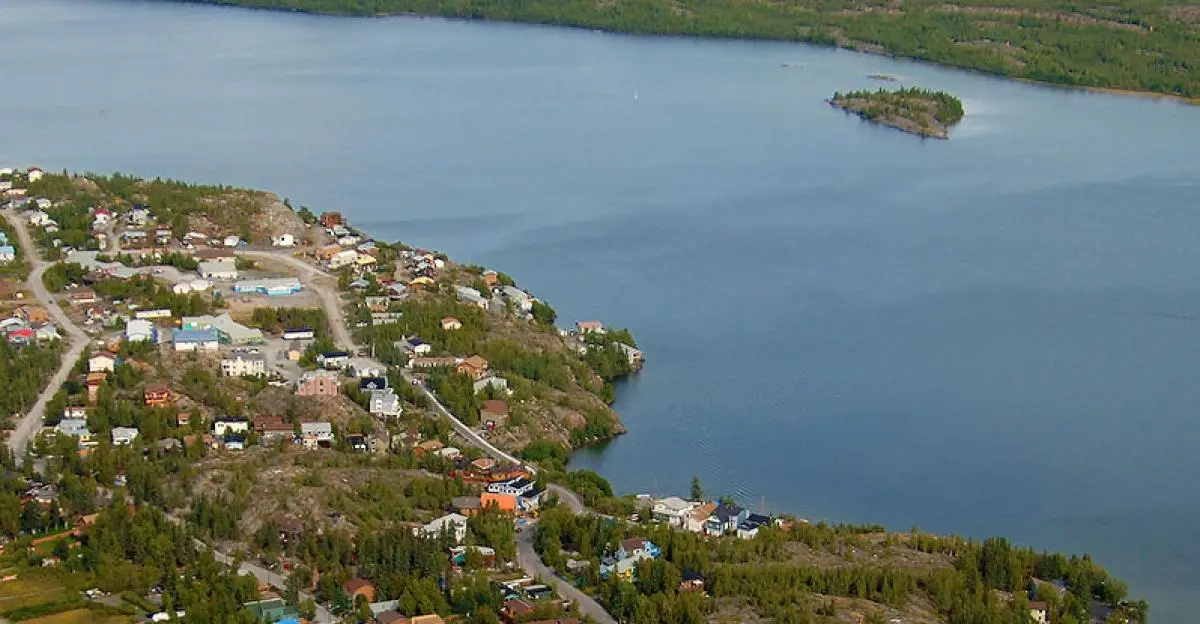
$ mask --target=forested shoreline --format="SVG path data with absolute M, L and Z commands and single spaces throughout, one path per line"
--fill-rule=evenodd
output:
M 1200 49 L 1200 12 L 1159 0 L 1083 6 L 1060 0 L 976 0 L 953 4 L 922 0 L 897 4 L 865 4 L 841 0 L 822 0 L 813 4 L 790 0 L 772 3 L 738 3 L 727 0 L 619 0 L 603 3 L 579 0 L 303 0 L 171 0 L 176 1 L 355 16 L 413 14 L 579 27 L 625 33 L 791 41 L 842 47 L 909 58 L 1023 80 L 1067 86 L 1140 91 L 1190 98 L 1200 97 L 1200 70 L 1193 51 Z

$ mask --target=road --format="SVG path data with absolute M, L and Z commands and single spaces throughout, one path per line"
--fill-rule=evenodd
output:
M 616 624 L 616 620 L 597 602 L 585 593 L 554 574 L 553 570 L 547 567 L 537 554 L 533 546 L 534 526 L 527 526 L 523 531 L 517 534 L 517 543 L 518 561 L 528 577 L 539 578 L 554 585 L 560 596 L 574 601 L 580 608 L 581 613 L 602 624 Z
M 68 378 L 72 369 L 88 344 L 89 338 L 64 312 L 44 285 L 42 279 L 43 273 L 53 264 L 42 259 L 27 230 L 25 221 L 10 208 L 4 211 L 4 216 L 15 229 L 23 255 L 33 268 L 26 284 L 41 304 L 47 309 L 55 323 L 64 329 L 68 346 L 61 358 L 61 364 L 26 415 L 21 419 L 7 441 L 8 448 L 18 463 L 22 461 L 26 446 L 43 423 L 47 403 Z
M 262 583 L 281 590 L 286 588 L 286 577 L 262 567 L 242 560 L 238 568 L 239 573 L 252 575 Z M 314 620 L 315 624 L 331 624 L 335 621 L 331 613 L 311 595 L 304 592 L 299 592 L 299 600 L 312 599 L 316 607 L 316 616 Z M 232 565 L 235 559 L 231 556 L 213 549 L 211 551 L 217 561 L 226 565 Z M 208 546 L 196 539 L 197 546 L 206 550 Z

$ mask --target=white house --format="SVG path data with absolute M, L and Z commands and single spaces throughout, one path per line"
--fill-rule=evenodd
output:
M 399 398 L 390 387 L 387 389 L 373 391 L 370 396 L 369 411 L 373 415 L 385 417 L 399 417 L 402 411 Z
M 670 525 L 680 527 L 684 526 L 696 507 L 697 503 L 676 497 L 668 497 L 658 501 L 653 505 L 652 514 L 656 520 L 665 521 Z
M 31 225 L 42 227 L 49 223 L 53 223 L 53 221 L 47 213 L 37 209 L 28 216 L 28 220 Z
M 536 485 L 534 481 L 522 477 L 503 482 L 493 483 L 487 486 L 488 491 L 494 493 L 523 497 L 533 492 Z
M 504 377 L 489 376 L 478 380 L 473 383 L 473 391 L 477 394 L 490 387 L 502 391 L 507 390 L 507 381 Z
M 386 367 L 379 363 L 366 358 L 350 358 L 346 365 L 349 374 L 358 378 L 381 377 L 386 374 Z
M 240 237 L 236 235 L 227 235 L 223 240 L 224 246 L 229 248 L 236 247 L 241 243 Z
M 222 374 L 230 377 L 253 376 L 260 377 L 266 374 L 265 358 L 259 354 L 245 354 L 239 353 L 232 357 L 222 359 L 221 364 Z
M 307 422 L 300 424 L 302 442 L 305 448 L 312 449 L 322 446 L 331 446 L 333 439 L 332 425 L 328 422 Z
M 332 269 L 337 269 L 345 266 L 349 266 L 355 263 L 358 255 L 356 251 L 351 249 L 340 251 L 332 255 L 329 260 L 329 267 Z
M 48 323 L 38 327 L 35 331 L 35 335 L 38 341 L 47 341 L 60 339 L 61 337 L 56 326 Z
M 346 352 L 336 351 L 317 354 L 316 360 L 317 365 L 326 370 L 341 370 L 347 367 L 350 362 L 350 355 Z
M 488 306 L 488 300 L 476 289 L 469 287 L 460 285 L 455 287 L 458 301 L 476 306 L 486 310 Z
M 114 427 L 111 431 L 112 444 L 115 446 L 131 444 L 137 437 L 140 431 L 136 428 L 128 427 Z
M 26 176 L 29 182 L 35 182 L 41 179 L 45 175 L 42 169 L 35 167 L 33 167 L 28 169 Z
M 106 353 L 100 353 L 89 358 L 88 363 L 88 372 L 113 372 L 117 360 L 112 356 Z
M 142 319 L 134 319 L 127 322 L 125 330 L 125 339 L 129 342 L 136 342 L 153 341 L 156 336 L 156 331 L 155 327 L 150 321 Z
M 444 535 L 451 536 L 455 543 L 460 543 L 465 539 L 467 530 L 467 518 L 461 514 L 451 513 L 434 520 L 420 527 L 415 527 L 413 531 L 414 536 L 437 539 Z
M 235 262 L 231 259 L 222 258 L 218 260 L 199 262 L 197 271 L 202 278 L 213 280 L 235 280 L 239 277 Z
M 214 422 L 213 429 L 214 435 L 220 437 L 230 434 L 244 433 L 248 431 L 250 425 L 250 421 L 240 420 L 219 420 Z
M 295 245 L 295 239 L 293 235 L 285 233 L 272 237 L 272 245 L 278 247 L 291 247 Z
M 528 312 L 532 309 L 533 303 L 533 298 L 526 292 L 513 286 L 503 286 L 502 292 L 506 299 L 512 302 L 521 312 Z

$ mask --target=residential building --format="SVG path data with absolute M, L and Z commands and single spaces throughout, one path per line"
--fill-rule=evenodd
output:
M 404 348 L 415 355 L 420 356 L 429 354 L 432 350 L 432 346 L 419 337 L 414 336 L 408 338 L 404 344 Z
M 250 425 L 249 421 L 242 420 L 222 419 L 214 422 L 213 427 L 213 435 L 217 437 L 223 437 L 231 435 L 242 434 L 246 433 L 249 429 Z
M 37 340 L 42 341 L 47 341 L 60 339 L 61 337 L 56 326 L 48 323 L 38 327 L 34 332 Z
M 462 328 L 462 323 L 456 317 L 446 317 L 441 320 L 441 326 L 443 330 L 450 331 L 458 330 Z
M 486 488 L 488 492 L 511 495 L 521 497 L 528 496 L 535 492 L 536 483 L 528 478 L 519 478 L 507 481 L 489 484 Z
M 323 228 L 330 229 L 344 224 L 344 219 L 340 212 L 324 212 L 319 216 L 320 223 Z
M 338 378 L 336 374 L 328 371 L 319 370 L 304 373 L 298 381 L 296 393 L 299 396 L 337 396 L 339 388 Z
M 615 343 L 615 347 L 626 355 L 630 364 L 636 367 L 644 361 L 644 355 L 640 350 L 632 346 L 618 342 Z
M 507 381 L 504 377 L 490 376 L 486 376 L 473 382 L 473 391 L 477 394 L 490 387 L 502 391 L 507 390 Z
M 643 552 L 653 558 L 658 558 L 661 554 L 661 549 L 651 541 L 643 538 L 630 538 L 621 541 L 617 553 L 618 558 L 624 558 L 638 556 Z
M 292 424 L 278 417 L 256 417 L 253 421 L 253 427 L 260 437 L 261 444 L 268 444 L 273 441 L 281 439 L 292 439 L 294 432 L 294 428 Z
M 77 438 L 80 444 L 86 443 L 91 441 L 91 435 L 86 419 L 78 418 L 64 418 L 56 425 L 54 430 L 58 434 Z
M 228 235 L 224 237 L 223 242 L 224 246 L 228 248 L 234 248 L 240 245 L 242 241 L 239 236 L 235 235 Z
M 376 590 L 374 586 L 367 580 L 359 577 L 356 577 L 344 583 L 343 588 L 353 604 L 358 596 L 364 597 L 368 603 L 375 602 Z
M 652 516 L 657 520 L 665 522 L 672 526 L 683 527 L 696 507 L 697 503 L 676 497 L 668 497 L 655 502 L 652 509 Z
M 603 333 L 604 331 L 603 325 L 600 321 L 593 320 L 589 321 L 580 321 L 576 323 L 576 328 L 579 334 L 596 333 Z
M 4 244 L 0 246 L 0 263 L 8 263 L 14 261 L 16 258 L 16 250 L 12 245 Z
M 69 406 L 63 409 L 62 419 L 86 419 L 87 415 L 87 408 L 84 406 Z
M 459 359 L 452 357 L 414 357 L 409 361 L 409 366 L 415 369 L 445 367 L 452 367 L 457 365 Z
M 403 313 L 399 312 L 379 312 L 371 314 L 371 322 L 372 326 L 376 326 L 392 324 L 397 324 L 403 319 Z
M 509 408 L 507 402 L 500 400 L 492 399 L 483 401 L 480 411 L 480 420 L 489 421 L 496 423 L 507 419 L 509 414 Z
M 686 521 L 684 528 L 693 532 L 702 532 L 706 524 L 717 506 L 715 503 L 703 503 L 698 505 L 692 512 L 691 516 Z
M 278 235 L 272 237 L 272 245 L 276 247 L 291 247 L 295 245 L 295 237 L 291 234 L 286 233 Z
M 127 427 L 114 427 L 111 431 L 112 444 L 115 446 L 131 444 L 137 437 L 139 432 L 138 428 Z
M 524 291 L 514 286 L 503 286 L 501 292 L 506 299 L 515 305 L 517 309 L 523 312 L 529 312 L 533 306 L 533 297 Z
M 467 517 L 456 513 L 451 513 L 434 520 L 420 527 L 414 528 L 413 532 L 414 536 L 421 536 L 429 538 L 439 538 L 444 535 L 450 536 L 456 544 L 462 543 L 466 536 L 467 528 Z
M 535 610 L 531 604 L 523 600 L 517 599 L 512 599 L 504 602 L 500 610 L 501 619 L 507 624 L 515 624 L 519 621 L 523 621 L 531 617 Z
M 345 367 L 349 375 L 359 378 L 365 378 L 380 377 L 386 374 L 386 366 L 373 360 L 366 358 L 359 358 L 350 358 Z
M 151 407 L 164 407 L 170 405 L 173 396 L 170 387 L 163 384 L 151 384 L 146 387 L 143 392 L 144 404 Z
M 369 410 L 371 414 L 382 417 L 387 417 L 391 418 L 400 416 L 402 411 L 399 398 L 391 388 L 383 390 L 377 390 L 372 392 L 370 397 Z
M 124 334 L 127 342 L 157 342 L 157 331 L 154 325 L 149 321 L 141 319 L 133 319 L 127 322 Z
M 221 364 L 222 375 L 235 377 L 248 376 L 263 377 L 266 373 L 265 358 L 260 354 L 248 354 L 238 353 L 233 356 L 222 359 Z
M 16 313 L 18 317 L 29 323 L 40 323 L 49 322 L 50 318 L 48 310 L 42 306 L 34 305 L 25 305 L 18 308 Z
M 176 330 L 172 337 L 172 343 L 175 351 L 216 351 L 219 347 L 219 332 L 214 328 L 187 330 Z
M 770 525 L 772 521 L 770 517 L 761 514 L 749 513 L 744 521 L 737 525 L 736 532 L 737 536 L 742 539 L 751 539 L 757 536 L 759 529 Z
M 98 300 L 94 290 L 86 288 L 77 288 L 72 290 L 69 296 L 70 301 L 74 304 L 87 304 L 94 303 Z
M 457 372 L 468 376 L 475 380 L 481 379 L 487 374 L 489 363 L 485 358 L 477 355 L 472 355 L 459 362 L 456 368 Z
M 197 272 L 202 278 L 210 280 L 236 280 L 239 274 L 234 261 L 226 259 L 209 261 L 203 261 L 198 264 Z
M 320 447 L 327 448 L 332 446 L 333 439 L 332 424 L 328 422 L 308 422 L 300 424 L 301 441 L 306 449 L 314 449 Z
M 483 296 L 479 291 L 473 288 L 459 285 L 455 287 L 458 301 L 486 310 L 488 306 L 488 299 Z
M 167 308 L 155 308 L 157 309 L 138 310 L 134 312 L 135 319 L 144 320 L 171 318 L 172 316 L 171 310 Z
M 112 372 L 116 363 L 116 359 L 113 355 L 106 353 L 99 353 L 89 358 L 88 363 L 88 372 Z
M 1030 601 L 1028 605 L 1030 616 L 1036 624 L 1049 624 L 1048 614 L 1049 606 L 1047 602 L 1041 601 Z
M 315 331 L 311 328 L 293 328 L 291 329 L 285 329 L 281 337 L 285 340 L 313 340 L 315 337 Z
M 364 298 L 364 303 L 371 312 L 386 312 L 390 304 L 391 300 L 388 296 L 368 296 Z
M 367 392 L 378 391 L 390 388 L 386 377 L 380 376 L 378 377 L 369 377 L 361 378 L 359 382 L 359 390 Z
M 327 370 L 341 370 L 345 368 L 349 365 L 350 357 L 349 353 L 342 351 L 332 351 L 318 354 L 316 361 L 317 365 Z
M 352 249 L 346 249 L 333 254 L 329 259 L 328 264 L 329 268 L 336 269 L 355 264 L 358 258 L 358 252 Z
M 721 503 L 713 510 L 712 514 L 705 523 L 704 532 L 710 535 L 721 535 L 736 531 L 737 527 L 749 517 L 749 511 L 735 504 Z
M 282 277 L 278 278 L 246 279 L 236 282 L 233 287 L 234 293 L 245 294 L 254 294 L 270 296 L 286 296 L 300 292 L 303 288 L 299 279 L 294 277 Z

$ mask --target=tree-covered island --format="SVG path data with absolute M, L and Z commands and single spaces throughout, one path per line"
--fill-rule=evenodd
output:
M 925 137 L 948 139 L 950 127 L 959 122 L 964 114 L 961 101 L 948 93 L 911 87 L 897 90 L 880 89 L 876 91 L 860 90 L 843 93 L 835 92 L 829 103 L 833 106 L 857 115 L 866 120 L 895 128 Z

